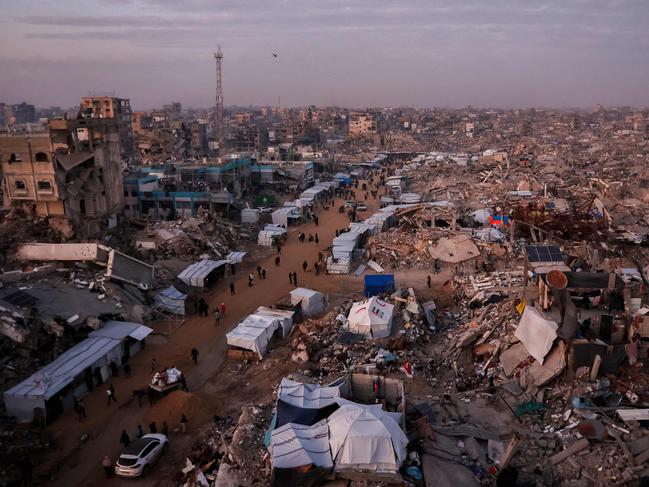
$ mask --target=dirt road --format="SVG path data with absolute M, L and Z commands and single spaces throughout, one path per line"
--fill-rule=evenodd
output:
M 252 392 L 269 395 L 270 388 L 274 383 L 257 384 L 247 390 L 245 384 L 241 384 L 241 393 L 224 398 L 209 392 L 219 389 L 213 385 L 225 381 L 236 381 L 224 367 L 226 346 L 225 334 L 243 318 L 261 305 L 271 305 L 286 297 L 295 286 L 289 283 L 288 272 L 298 272 L 298 285 L 318 290 L 335 299 L 342 295 L 360 292 L 361 279 L 353 276 L 316 275 L 312 268 L 321 250 L 330 245 L 337 229 L 345 228 L 349 224 L 347 214 L 336 211 L 343 201 L 337 200 L 329 210 L 318 209 L 319 225 L 311 223 L 289 229 L 288 241 L 282 246 L 280 266 L 274 266 L 275 252 L 268 252 L 265 258 L 237 268 L 234 280 L 237 295 L 231 297 L 227 278 L 205 296 L 212 308 L 222 302 L 226 303 L 226 314 L 217 328 L 212 317 L 189 317 L 182 327 L 168 338 L 158 335 L 151 338 L 146 349 L 132 358 L 132 375 L 129 379 L 122 376 L 110 379 L 116 390 L 117 404 L 106 405 L 105 385 L 87 396 L 85 401 L 88 418 L 80 423 L 71 411 L 55 421 L 49 430 L 55 446 L 54 451 L 35 462 L 35 478 L 45 479 L 52 476 L 51 484 L 60 486 L 131 485 L 120 479 L 105 480 L 100 462 L 105 454 L 115 459 L 120 451 L 119 438 L 123 428 L 133 439 L 138 423 L 147 431 L 143 418 L 149 406 L 145 398 L 139 407 L 137 400 L 131 398 L 132 390 L 146 386 L 150 378 L 152 358 L 156 359 L 158 366 L 174 365 L 185 372 L 190 392 L 200 392 L 203 400 L 209 404 L 212 414 L 225 415 L 237 413 L 242 405 L 258 400 Z M 181 454 L 191 442 L 191 435 L 172 434 L 170 453 L 149 478 L 138 481 L 138 485 L 167 485 L 166 479 L 178 472 L 182 461 Z M 299 231 L 319 235 L 319 244 L 307 241 L 300 243 L 297 238 Z M 189 430 L 211 420 L 212 416 L 189 418 Z M 379 206 L 376 200 L 367 200 L 368 210 L 359 216 L 367 216 Z M 190 349 L 195 346 L 200 353 L 197 365 L 190 360 Z M 258 279 L 255 269 L 259 265 L 267 270 L 267 279 Z M 248 288 L 247 280 L 248 272 L 255 274 L 254 285 Z M 416 276 L 417 283 L 425 284 L 425 276 Z M 308 272 L 303 272 L 302 265 L 305 259 L 309 267 Z M 85 442 L 79 441 L 83 434 L 89 435 Z

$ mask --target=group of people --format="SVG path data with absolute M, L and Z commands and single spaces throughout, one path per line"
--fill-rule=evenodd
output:
M 318 233 L 315 233 L 315 235 L 311 234 L 309 234 L 308 239 L 309 242 L 315 242 L 317 245 L 319 242 L 319 238 Z M 304 243 L 306 236 L 303 232 L 299 232 L 298 235 L 298 239 L 300 243 Z

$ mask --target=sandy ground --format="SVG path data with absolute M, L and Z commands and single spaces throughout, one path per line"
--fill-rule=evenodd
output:
M 225 334 L 243 318 L 261 305 L 271 305 L 287 297 L 294 286 L 289 283 L 288 272 L 298 272 L 298 286 L 313 288 L 329 295 L 331 302 L 339 301 L 341 297 L 362 291 L 362 278 L 321 274 L 317 277 L 311 269 L 322 248 L 330 246 L 336 230 L 348 226 L 347 214 L 336 211 L 343 201 L 336 200 L 334 207 L 328 210 L 318 209 L 319 227 L 312 223 L 290 228 L 288 240 L 282 248 L 280 267 L 274 265 L 275 251 L 262 252 L 266 256 L 255 262 L 238 266 L 234 277 L 236 296 L 230 296 L 228 279 L 219 283 L 205 296 L 211 307 L 224 302 L 228 310 L 217 328 L 212 317 L 189 317 L 179 330 L 168 337 L 157 335 L 150 338 L 145 349 L 132 358 L 132 375 L 128 378 L 121 376 L 112 379 L 118 400 L 117 404 L 106 405 L 105 385 L 87 396 L 85 401 L 88 418 L 80 423 L 72 411 L 57 420 L 48 428 L 54 447 L 43 459 L 35 459 L 34 478 L 46 481 L 48 485 L 72 486 L 129 485 L 133 482 L 115 478 L 106 481 L 100 461 L 106 455 L 116 458 L 120 452 L 119 437 L 124 428 L 133 439 L 138 423 L 148 432 L 144 417 L 149 406 L 146 398 L 139 407 L 137 400 L 132 398 L 132 390 L 144 387 L 150 378 L 152 358 L 156 359 L 158 366 L 174 365 L 185 372 L 190 392 L 200 393 L 202 401 L 208 405 L 202 417 L 189 417 L 189 433 L 185 435 L 175 432 L 170 433 L 170 450 L 148 478 L 137 480 L 138 485 L 170 485 L 169 477 L 179 471 L 192 439 L 191 430 L 211 420 L 211 415 L 238 415 L 242 405 L 270 401 L 271 388 L 289 370 L 297 368 L 295 364 L 278 362 L 270 356 L 261 367 L 256 367 L 253 378 L 243 371 L 235 372 L 238 365 L 225 360 Z M 396 273 L 399 284 L 422 289 L 426 287 L 426 272 Z M 320 243 L 297 241 L 298 231 L 318 234 Z M 378 200 L 367 200 L 368 210 L 358 215 L 362 218 L 378 208 Z M 254 269 L 258 264 L 267 269 L 267 279 L 259 280 Z M 190 352 L 192 346 L 200 350 L 198 364 L 191 363 Z M 249 271 L 256 275 L 253 287 L 246 285 Z M 436 284 L 441 284 L 449 275 L 435 276 Z M 310 269 L 303 273 L 302 264 L 306 259 Z M 89 438 L 83 443 L 79 440 L 85 432 Z M 362 191 L 356 191 L 362 201 Z

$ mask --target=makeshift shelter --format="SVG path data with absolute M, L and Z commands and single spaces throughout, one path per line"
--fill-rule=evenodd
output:
M 127 347 L 126 342 L 130 342 L 129 337 L 136 341 L 141 341 L 154 330 L 141 324 L 121 322 L 108 322 L 99 330 L 93 331 L 87 338 L 62 354 L 50 363 L 19 384 L 4 392 L 4 401 L 8 416 L 14 416 L 19 423 L 33 421 L 35 409 L 40 408 L 46 411 L 46 419 L 54 418 L 64 410 L 72 408 L 75 397 L 81 397 L 94 387 L 99 378 L 103 381 L 111 375 L 109 365 L 110 361 L 120 364 L 123 356 L 135 351 L 135 347 Z
M 354 303 L 348 315 L 348 328 L 351 332 L 364 335 L 369 338 L 375 339 L 389 336 L 391 332 L 394 306 L 376 297 L 360 302 Z
M 262 231 L 259 232 L 258 237 L 258 245 L 272 247 L 275 241 L 282 239 L 287 234 L 287 230 L 280 226 L 271 224 L 267 224 Z
M 229 346 L 252 351 L 257 353 L 260 359 L 265 355 L 269 343 L 276 331 L 281 331 L 282 338 L 285 338 L 292 329 L 293 321 L 293 311 L 276 310 L 264 307 L 259 307 L 254 314 L 250 315 L 241 322 L 231 331 L 226 336 L 227 342 Z
M 185 315 L 185 302 L 188 296 L 178 290 L 172 285 L 156 294 L 155 297 L 155 302 L 157 307 L 167 312 L 179 315 Z
M 326 472 L 333 470 L 333 462 L 329 445 L 328 423 L 324 419 L 311 426 L 307 426 L 289 423 L 273 431 L 271 437 L 270 448 L 271 462 L 273 470 L 273 486 L 302 485 L 317 485 Z
M 397 473 L 407 454 L 408 439 L 399 425 L 401 413 L 389 413 L 382 410 L 380 405 L 362 405 L 343 400 L 339 400 L 341 407 L 330 416 L 327 421 L 329 428 L 329 444 L 336 471 L 346 470 L 375 472 L 380 473 Z
M 298 407 L 307 408 L 321 408 L 334 403 L 341 395 L 340 386 L 327 387 L 314 384 L 297 382 L 283 377 L 277 393 L 278 399 Z
M 369 274 L 364 277 L 364 294 L 366 298 L 387 292 L 394 292 L 396 288 L 394 274 Z
M 286 227 L 299 221 L 301 217 L 299 209 L 292 207 L 283 207 L 274 211 L 271 215 L 273 225 L 280 225 Z
M 178 277 L 181 281 L 190 286 L 203 289 L 207 288 L 221 276 L 225 273 L 225 264 L 227 264 L 227 260 L 220 260 L 216 261 L 207 259 L 204 259 L 189 266 L 180 273 Z
M 313 316 L 324 312 L 326 307 L 325 296 L 320 292 L 301 287 L 290 291 L 292 305 L 301 305 L 302 313 L 306 316 Z

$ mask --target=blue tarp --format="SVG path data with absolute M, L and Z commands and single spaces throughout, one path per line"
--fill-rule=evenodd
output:
M 394 276 L 393 274 L 370 274 L 365 276 L 364 281 L 364 294 L 367 298 L 386 292 L 394 292 L 396 288 Z

